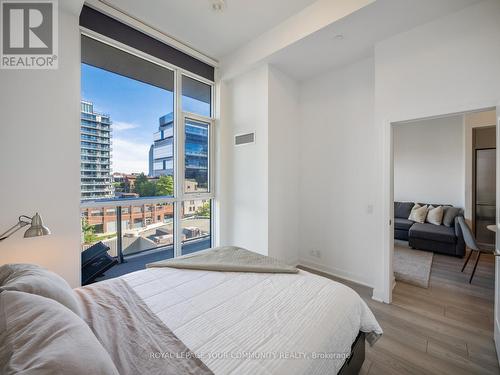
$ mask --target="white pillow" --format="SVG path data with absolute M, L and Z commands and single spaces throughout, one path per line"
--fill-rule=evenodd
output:
M 79 303 L 72 289 L 64 279 L 55 273 L 36 265 L 30 264 L 6 264 L 0 267 L 0 290 L 17 291 L 38 295 L 55 300 L 68 308 L 81 317 L 82 313 Z
M 436 225 L 441 225 L 444 213 L 443 207 L 441 206 L 436 207 L 430 206 L 429 207 L 429 208 L 426 219 L 426 222 Z
M 411 211 L 410 215 L 408 219 L 409 220 L 419 223 L 424 223 L 427 215 L 428 207 L 427 205 L 423 206 L 423 207 L 418 204 L 415 204 Z
M 118 375 L 118 372 L 110 356 L 84 321 L 64 306 L 54 300 L 34 294 L 15 291 L 0 291 L 0 352 L 0 363 L 2 367 L 0 371 L 4 374 L 67 375 Z

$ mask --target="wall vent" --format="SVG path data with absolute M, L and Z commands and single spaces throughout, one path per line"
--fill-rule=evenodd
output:
M 243 145 L 246 144 L 255 143 L 255 132 L 251 132 L 253 133 L 250 133 L 235 135 L 235 143 L 234 141 L 235 146 Z

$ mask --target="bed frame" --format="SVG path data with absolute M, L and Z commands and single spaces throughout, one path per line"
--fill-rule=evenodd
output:
M 360 331 L 351 347 L 351 353 L 349 357 L 345 362 L 338 373 L 340 375 L 356 375 L 359 373 L 365 359 L 365 333 Z

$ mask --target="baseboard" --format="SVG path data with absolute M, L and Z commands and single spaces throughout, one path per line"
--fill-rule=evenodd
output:
M 286 262 L 287 264 L 291 266 L 297 267 L 300 264 L 299 259 L 293 259 L 295 260 L 287 261 Z
M 500 325 L 498 320 L 495 316 L 494 335 L 494 339 L 497 357 L 497 359 L 500 365 Z
M 373 289 L 374 288 L 368 281 L 363 280 L 358 276 L 351 273 L 347 272 L 331 267 L 308 260 L 304 259 L 299 259 L 298 265 L 302 265 L 309 268 L 319 271 L 344 280 L 368 287 Z
M 385 294 L 383 290 L 374 289 L 372 295 L 372 299 L 378 302 L 384 303 L 388 303 L 384 300 L 384 296 Z

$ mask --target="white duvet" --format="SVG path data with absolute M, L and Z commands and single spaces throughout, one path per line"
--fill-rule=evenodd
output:
M 153 312 L 216 374 L 333 374 L 340 369 L 359 331 L 383 333 L 369 308 L 356 292 L 340 283 L 303 271 L 296 274 L 276 274 L 202 271 L 167 268 L 151 268 L 126 275 L 122 277 L 146 303 Z

